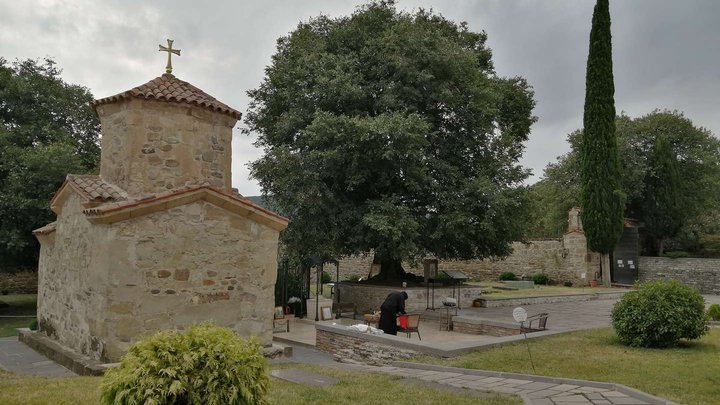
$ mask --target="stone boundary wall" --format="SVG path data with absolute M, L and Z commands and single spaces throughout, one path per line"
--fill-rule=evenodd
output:
M 427 289 L 424 287 L 413 287 L 403 288 L 400 286 L 380 286 L 345 282 L 339 284 L 339 291 L 340 303 L 344 304 L 351 303 L 355 304 L 357 309 L 358 313 L 362 314 L 380 310 L 381 305 L 389 293 L 393 291 L 405 291 L 409 294 L 406 303 L 406 312 L 411 313 L 423 313 L 426 309 L 428 305 L 427 296 Z M 472 301 L 481 296 L 481 288 L 476 286 L 465 286 L 455 290 L 457 298 L 459 296 L 461 308 L 466 308 L 472 306 Z M 451 287 L 435 287 L 434 304 L 436 309 L 442 307 L 442 301 L 444 297 L 453 297 L 453 290 Z M 333 298 L 337 301 L 337 293 Z
M 673 279 L 696 288 L 703 294 L 711 294 L 720 295 L 720 259 L 694 258 L 682 258 L 674 259 L 662 257 L 639 257 L 639 280 L 643 281 Z
M 37 294 L 38 290 L 38 272 L 23 271 L 21 272 L 0 272 L 0 292 L 6 291 L 10 294 Z
M 577 231 L 567 233 L 560 239 L 534 240 L 526 243 L 516 242 L 512 243 L 513 254 L 503 259 L 469 260 L 465 261 L 453 260 L 439 260 L 439 270 L 461 270 L 472 279 L 479 280 L 498 280 L 501 273 L 506 272 L 512 272 L 519 276 L 523 275 L 528 277 L 538 273 L 543 273 L 559 284 L 569 281 L 576 285 L 588 285 L 600 268 L 600 255 L 588 251 L 584 233 Z M 343 257 L 340 261 L 340 280 L 348 280 L 354 275 L 364 278 L 368 276 L 373 258 L 372 254 Z M 422 263 L 403 263 L 406 271 L 419 275 L 423 274 Z M 335 281 L 335 266 L 328 266 L 328 270 Z

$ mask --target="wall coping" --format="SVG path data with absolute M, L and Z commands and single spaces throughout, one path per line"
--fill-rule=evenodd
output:
M 554 295 L 532 296 L 503 297 L 484 297 L 480 299 L 490 301 L 502 301 L 523 300 L 536 299 L 559 298 L 591 298 L 604 296 L 606 295 L 611 297 L 609 298 L 615 298 L 614 295 L 624 295 L 627 291 L 613 292 L 599 292 L 595 293 L 573 294 L 568 294 L 564 295 L 560 294 Z

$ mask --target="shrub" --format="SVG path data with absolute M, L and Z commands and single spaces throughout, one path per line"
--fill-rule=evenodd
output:
M 684 251 L 667 251 L 669 252 L 664 252 L 664 256 L 670 258 L 674 259 L 681 258 L 687 258 L 690 256 L 688 252 Z
M 549 280 L 548 276 L 544 274 L 539 273 L 531 276 L 531 280 L 537 285 L 548 285 L 549 281 Z
M 512 281 L 517 280 L 517 276 L 512 272 L 502 272 L 499 277 L 500 281 Z
M 710 305 L 706 313 L 707 317 L 712 320 L 715 321 L 720 321 L 720 304 L 714 304 Z
M 33 319 L 30 323 L 29 325 L 29 329 L 34 331 L 38 329 L 38 323 L 37 319 Z
M 122 359 L 119 367 L 108 369 L 101 383 L 102 401 L 106 405 L 152 404 L 156 405 L 171 404 L 265 404 L 268 387 L 267 364 L 258 341 L 241 339 L 230 329 L 218 327 L 206 323 L 188 328 L 186 332 L 174 331 L 161 331 L 134 344 Z
M 677 344 L 680 339 L 698 339 L 708 331 L 705 325 L 704 300 L 697 290 L 673 280 L 667 281 L 652 281 L 639 284 L 638 290 L 629 292 L 612 308 L 612 323 L 621 342 L 632 347 L 668 347 Z
M 322 284 L 332 283 L 332 276 L 327 272 L 323 271 L 321 276 L 321 280 Z
M 354 282 L 358 282 L 360 280 L 360 276 L 355 274 L 349 277 L 349 281 Z
M 704 257 L 711 258 L 720 258 L 720 235 L 702 235 L 699 241 L 702 248 L 702 253 Z
M 8 295 L 9 294 L 9 290 L 5 289 L 4 288 L 1 292 L 0 290 L 0 294 L 4 295 Z
M 571 281 L 566 281 L 562 284 L 566 287 L 571 287 L 573 286 L 573 282 Z

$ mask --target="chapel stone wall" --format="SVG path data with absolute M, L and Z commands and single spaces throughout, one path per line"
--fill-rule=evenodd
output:
M 101 165 L 100 174 L 103 179 L 120 187 L 132 195 L 151 195 L 182 187 L 190 183 L 207 182 L 211 186 L 227 192 L 231 191 L 231 151 L 232 129 L 236 122 L 235 118 L 192 105 L 139 99 L 129 99 L 110 104 L 104 104 L 96 107 L 102 126 Z
M 61 344 L 70 348 L 79 353 L 97 357 L 101 354 L 102 349 L 99 337 L 104 335 L 105 329 L 104 309 L 106 305 L 106 275 L 104 258 L 107 253 L 107 246 L 100 242 L 104 239 L 104 226 L 92 226 L 82 213 L 82 199 L 73 192 L 64 204 L 62 212 L 58 215 L 56 231 L 48 235 L 39 237 L 42 247 L 40 256 L 38 278 L 38 307 L 37 314 L 40 332 L 56 339 Z
M 203 321 L 211 321 L 219 325 L 231 328 L 244 337 L 255 336 L 266 346 L 271 344 L 274 301 L 274 286 L 277 268 L 277 231 L 238 215 L 232 214 L 210 203 L 200 201 L 164 211 L 113 224 L 107 237 L 111 247 L 107 259 L 110 264 L 107 294 L 108 304 L 108 329 L 104 341 L 106 359 L 113 361 L 118 359 L 136 338 L 159 330 L 176 328 Z

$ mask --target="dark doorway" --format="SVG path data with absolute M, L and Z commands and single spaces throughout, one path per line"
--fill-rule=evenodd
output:
M 631 285 L 635 283 L 638 278 L 639 236 L 638 227 L 634 225 L 630 226 L 626 223 L 622 236 L 616 245 L 611 258 L 611 279 L 613 283 L 625 285 Z

